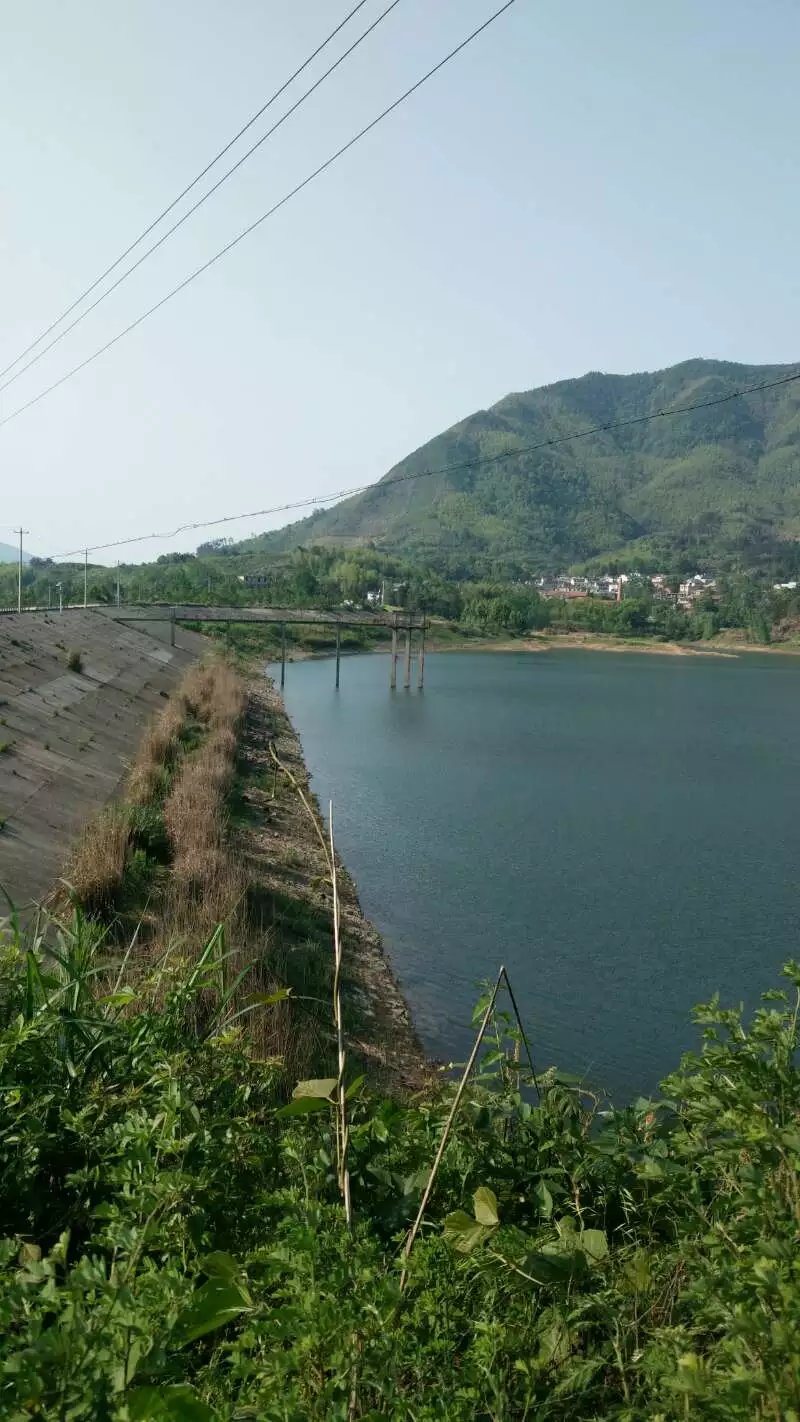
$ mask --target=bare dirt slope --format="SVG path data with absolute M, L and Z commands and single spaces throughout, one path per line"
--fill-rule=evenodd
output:
M 60 873 L 70 841 L 88 817 L 115 795 L 147 722 L 178 682 L 186 666 L 197 659 L 207 643 L 198 635 L 178 630 L 174 648 L 167 638 L 120 624 L 100 612 L 71 609 L 59 614 L 0 615 L 0 885 L 21 909 L 47 895 Z

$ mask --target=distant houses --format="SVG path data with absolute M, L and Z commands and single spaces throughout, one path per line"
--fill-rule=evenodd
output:
M 543 576 L 537 579 L 534 584 L 542 596 L 551 598 L 572 599 L 594 596 L 612 600 L 619 600 L 623 594 L 624 585 L 628 580 L 628 575 L 624 574 L 618 576 L 604 575 L 593 578 L 579 575 L 557 574 L 550 576 Z
M 713 593 L 716 587 L 716 580 L 697 573 L 679 584 L 677 600 L 678 605 L 688 609 L 700 598 L 709 593 Z
M 617 575 L 603 574 L 593 577 L 563 573 L 542 576 L 535 580 L 534 585 L 543 597 L 567 600 L 592 597 L 620 601 L 624 597 L 633 597 L 646 592 L 656 601 L 673 602 L 684 608 L 690 608 L 702 596 L 715 593 L 716 580 L 699 572 L 677 583 L 661 572 L 651 575 L 622 573 Z

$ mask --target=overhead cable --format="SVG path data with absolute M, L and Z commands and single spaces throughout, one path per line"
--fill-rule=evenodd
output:
M 106 277 L 110 275 L 159 224 L 194 188 L 287 89 L 347 24 L 352 17 L 366 4 L 368 0 L 360 0 L 307 58 L 252 116 L 191 181 L 99 276 L 44 330 L 4 368 L 0 372 L 0 379 L 16 366 L 86 299 Z
M 235 248 L 240 243 L 318 178 L 400 106 L 481 34 L 514 4 L 516 0 L 506 0 L 501 6 L 412 85 L 258 218 L 203 264 L 104 344 L 34 396 L 0 419 L 1 428 L 41 401 L 108 351 Z
M 198 210 L 272 136 L 361 44 L 401 1 L 392 0 L 388 6 L 266 132 L 170 227 L 149 247 L 104 291 L 23 365 L 0 384 L 0 393 L 22 376 L 72 331 L 114 292 Z

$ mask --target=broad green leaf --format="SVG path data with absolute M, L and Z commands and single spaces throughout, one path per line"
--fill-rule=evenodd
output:
M 561 1240 L 567 1242 L 573 1247 L 577 1242 L 573 1237 L 577 1232 L 575 1221 L 571 1216 L 562 1216 L 556 1222 L 556 1228 Z
M 496 1196 L 490 1188 L 482 1186 L 475 1191 L 473 1197 L 475 1218 L 481 1225 L 493 1227 L 499 1224 L 499 1219 Z
M 103 996 L 98 999 L 100 1005 L 106 1006 L 117 1007 L 124 1006 L 136 1000 L 138 995 L 132 988 L 127 987 Z
M 638 1292 L 644 1292 L 648 1290 L 652 1279 L 649 1256 L 644 1249 L 637 1249 L 633 1255 L 626 1263 L 623 1270 L 624 1275 L 631 1287 Z
M 540 1215 L 547 1219 L 552 1218 L 553 1206 L 553 1199 L 550 1191 L 544 1181 L 540 1180 L 537 1184 L 533 1193 L 533 1197 L 538 1207 Z
M 585 1078 L 579 1075 L 559 1070 L 552 1073 L 552 1081 L 557 1084 L 573 1088 L 581 1088 L 585 1083 Z
M 266 1006 L 272 1005 L 287 999 L 291 996 L 291 987 L 283 987 L 271 993 L 255 993 L 250 996 L 249 1000 L 250 1004 Z
M 208 1282 L 199 1288 L 179 1316 L 172 1330 L 171 1342 L 174 1347 L 180 1347 L 224 1326 L 250 1306 L 249 1298 L 241 1286 L 228 1279 L 211 1278 Z
M 458 1210 L 447 1216 L 444 1223 L 443 1230 L 445 1241 L 458 1251 L 464 1253 L 469 1253 L 492 1234 L 492 1228 L 482 1224 L 462 1210 Z
M 129 1391 L 125 1398 L 128 1414 L 132 1422 L 214 1422 L 215 1412 L 197 1397 L 190 1386 L 182 1385 L 156 1387 L 152 1386 L 138 1387 Z
M 593 1261 L 600 1261 L 608 1256 L 609 1251 L 606 1233 L 602 1230 L 596 1229 L 586 1229 L 581 1232 L 579 1242 L 584 1253 Z
M 571 1343 L 569 1331 L 565 1320 L 559 1315 L 550 1315 L 549 1320 L 539 1335 L 540 1339 L 538 1354 L 538 1361 L 545 1366 L 553 1364 L 561 1364 L 569 1357 L 571 1349 Z
M 642 1157 L 639 1163 L 639 1171 L 642 1176 L 647 1179 L 661 1179 L 665 1174 L 664 1166 L 650 1154 Z
M 216 1278 L 231 1281 L 241 1278 L 242 1273 L 242 1267 L 239 1262 L 226 1252 L 222 1251 L 214 1251 L 202 1259 L 200 1266 L 203 1272 L 210 1278 Z
M 576 1256 L 568 1253 L 542 1251 L 528 1255 L 522 1266 L 523 1270 L 537 1282 L 543 1284 L 556 1284 L 569 1281 L 576 1269 Z
M 400 1183 L 403 1195 L 418 1194 L 424 1190 L 428 1177 L 428 1171 L 426 1167 L 421 1169 L 402 1179 Z
M 365 1074 L 361 1074 L 354 1079 L 347 1088 L 345 1094 L 346 1100 L 350 1100 L 354 1097 L 358 1095 L 365 1081 Z
M 327 1078 L 325 1079 L 311 1079 L 302 1081 L 297 1084 L 292 1093 L 293 1099 L 310 1098 L 319 1098 L 330 1100 L 337 1085 L 337 1078 Z
M 327 1111 L 333 1103 L 326 1099 L 308 1096 L 295 1099 L 277 1111 L 277 1117 L 284 1117 L 297 1116 L 316 1112 Z

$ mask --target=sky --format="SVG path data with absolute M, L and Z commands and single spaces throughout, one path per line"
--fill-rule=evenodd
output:
M 800 13 L 796 0 L 570 0 L 519 1 L 417 94 L 229 255 L 88 368 L 0 429 L 0 540 L 22 522 L 29 551 L 43 556 L 369 483 L 441 429 L 510 393 L 593 371 L 654 370 L 695 355 L 767 364 L 800 360 L 800 200 L 797 95 Z M 84 289 L 177 194 L 353 6 L 345 0 L 135 0 L 3 0 L 0 9 L 0 367 L 5 366 Z M 401 0 L 363 45 L 183 228 L 57 347 L 0 394 L 0 420 L 95 350 L 274 203 L 495 9 L 500 0 Z M 371 0 L 197 191 L 202 192 L 384 8 L 388 0 Z M 242 538 L 287 521 L 284 514 L 96 554 L 96 561 L 143 560 L 221 534 Z

